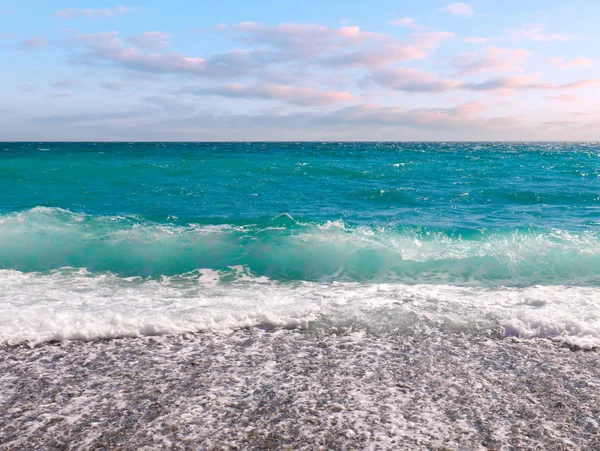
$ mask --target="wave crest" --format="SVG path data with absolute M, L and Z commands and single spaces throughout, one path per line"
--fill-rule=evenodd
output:
M 109 271 L 122 277 L 176 275 L 199 269 L 225 270 L 233 266 L 244 266 L 254 274 L 282 281 L 298 280 L 327 282 L 336 281 L 423 283 L 448 283 L 462 285 L 505 285 L 516 286 L 541 284 L 600 285 L 600 237 L 597 233 L 554 230 L 487 230 L 465 229 L 434 230 L 415 227 L 351 226 L 340 220 L 321 223 L 309 223 L 298 221 L 286 214 L 271 218 L 259 218 L 244 224 L 174 224 L 154 222 L 138 216 L 93 216 L 55 208 L 37 207 L 27 211 L 0 215 L 0 268 L 29 272 L 49 271 L 64 267 L 86 268 L 93 272 Z

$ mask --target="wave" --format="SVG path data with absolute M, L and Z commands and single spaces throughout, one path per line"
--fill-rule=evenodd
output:
M 375 334 L 403 334 L 460 333 L 486 337 L 544 338 L 584 347 L 600 347 L 600 288 L 559 286 L 505 287 L 492 288 L 418 284 L 412 285 L 394 283 L 362 284 L 354 282 L 281 282 L 252 275 L 247 268 L 236 267 L 226 271 L 201 270 L 175 276 L 163 276 L 159 278 L 121 277 L 111 273 L 91 273 L 83 269 L 65 268 L 45 273 L 27 273 L 11 270 L 0 270 L 0 289 L 3 293 L 0 308 L 0 344 L 39 343 L 55 340 L 81 340 L 204 331 L 227 333 L 240 328 L 256 326 L 337 330 L 341 327 L 368 331 Z
M 591 231 L 577 232 L 552 230 L 515 229 L 511 230 L 459 229 L 437 230 L 415 227 L 392 227 L 376 225 L 350 226 L 341 221 L 319 223 L 301 222 L 286 214 L 273 218 L 261 218 L 229 224 L 183 224 L 154 222 L 140 216 L 96 216 L 54 208 L 38 207 L 25 211 L 0 215 L 0 269 L 28 272 L 44 272 L 66 267 L 84 268 L 91 272 L 109 272 L 122 277 L 140 276 L 147 277 L 173 276 L 201 269 L 228 271 L 231 266 L 242 266 L 255 275 L 281 281 L 434 283 L 459 285 L 512 286 L 548 284 L 600 286 L 600 234 Z

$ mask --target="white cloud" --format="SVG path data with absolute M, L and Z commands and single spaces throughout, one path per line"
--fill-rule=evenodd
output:
M 496 91 L 531 90 L 566 90 L 577 89 L 592 85 L 600 84 L 600 79 L 596 78 L 588 79 L 562 84 L 558 84 L 551 82 L 538 82 L 539 74 L 528 74 L 509 77 L 493 79 L 482 82 L 478 82 L 466 83 L 462 85 L 462 89 L 477 91 Z
M 445 12 L 452 15 L 464 15 L 468 16 L 474 14 L 472 7 L 464 3 L 456 2 L 439 9 L 439 11 Z
M 414 18 L 406 17 L 404 18 L 403 18 L 392 20 L 388 22 L 390 25 L 399 26 L 413 27 L 415 24 Z
M 264 66 L 270 55 L 269 51 L 256 51 L 236 50 L 225 53 L 213 55 L 207 58 L 192 56 L 186 56 L 176 52 L 163 53 L 146 51 L 137 47 L 128 47 L 117 31 L 105 33 L 78 35 L 72 41 L 85 45 L 85 51 L 74 56 L 71 61 L 80 64 L 96 64 L 103 62 L 142 72 L 158 73 L 185 74 L 212 77 L 229 77 L 245 75 L 257 68 Z
M 527 74 L 496 78 L 475 82 L 465 82 L 457 80 L 440 78 L 433 74 L 417 71 L 416 69 L 396 68 L 394 69 L 383 69 L 374 71 L 363 81 L 368 84 L 375 84 L 393 90 L 412 93 L 439 93 L 462 90 L 463 91 L 511 93 L 518 90 L 541 90 L 556 91 L 577 89 L 592 85 L 600 84 L 600 79 L 596 78 L 586 79 L 564 84 L 558 84 L 551 82 L 538 82 L 539 74 Z
M 468 43 L 475 43 L 473 44 L 485 43 L 489 42 L 489 39 L 488 38 L 473 36 L 468 36 L 464 38 L 463 37 L 463 42 Z
M 112 17 L 130 12 L 134 10 L 134 8 L 121 5 L 115 7 L 110 9 L 83 9 L 69 8 L 57 11 L 55 15 L 60 18 L 65 19 L 73 19 L 80 16 L 92 19 Z
M 507 29 L 509 38 L 516 41 L 521 40 L 531 40 L 541 42 L 565 42 L 569 40 L 567 35 L 556 33 L 545 33 L 546 26 L 542 25 L 528 25 L 517 29 Z
M 486 48 L 481 55 L 470 53 L 459 54 L 451 63 L 461 74 L 468 74 L 494 70 L 499 71 L 524 70 L 518 66 L 532 53 L 524 49 L 508 49 L 492 46 Z
M 169 43 L 169 35 L 166 33 L 155 31 L 149 31 L 129 38 L 130 42 L 136 47 L 141 49 L 148 50 L 158 51 L 168 47 Z

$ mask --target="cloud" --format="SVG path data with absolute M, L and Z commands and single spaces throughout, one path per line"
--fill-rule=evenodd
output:
M 474 14 L 472 7 L 464 3 L 456 2 L 439 9 L 439 11 L 447 13 L 453 15 L 464 15 L 468 16 Z
M 192 106 L 185 104 L 176 98 L 160 96 L 152 96 L 144 98 L 144 101 L 169 114 L 173 114 L 186 116 L 191 114 L 195 112 L 195 110 Z
M 405 18 L 401 18 L 393 20 L 388 21 L 387 23 L 394 26 L 400 26 L 409 28 L 415 30 L 419 30 L 423 31 L 429 29 L 428 27 L 423 26 L 416 23 L 414 18 L 408 17 L 403 17 Z
M 61 81 L 53 83 L 50 86 L 57 88 L 65 89 L 66 88 L 72 88 L 80 86 L 82 84 L 81 80 L 66 78 Z
M 388 24 L 396 26 L 402 26 L 411 27 L 415 26 L 414 18 L 406 17 L 404 18 L 397 19 L 389 21 L 388 20 Z
M 440 79 L 432 74 L 421 72 L 415 69 L 405 68 L 396 68 L 394 69 L 386 69 L 375 71 L 369 76 L 364 79 L 368 83 L 374 83 L 387 88 L 400 91 L 415 93 L 439 93 L 459 89 L 463 84 L 458 81 Z
M 108 112 L 87 112 L 76 114 L 54 115 L 41 116 L 34 119 L 34 122 L 51 125 L 66 125 L 71 126 L 83 123 L 90 124 L 96 124 L 104 122 L 116 121 L 141 116 L 140 112 L 119 112 L 112 111 Z M 58 94 L 61 98 L 66 95 Z
M 169 35 L 166 33 L 155 31 L 149 31 L 129 38 L 129 41 L 136 47 L 144 50 L 157 51 L 161 50 L 169 46 Z
M 92 19 L 112 17 L 130 12 L 134 10 L 134 8 L 121 5 L 115 7 L 110 9 L 79 9 L 71 8 L 60 10 L 55 13 L 56 16 L 62 19 L 73 19 L 80 16 Z
M 555 33 L 543 33 L 546 28 L 544 25 L 531 25 L 516 29 L 508 29 L 508 37 L 513 40 L 531 40 L 541 42 L 564 42 L 568 41 L 568 37 L 566 35 Z
M 326 125 L 342 125 L 346 127 L 352 126 L 363 127 L 378 127 L 382 128 L 395 127 L 426 128 L 445 128 L 463 124 L 475 124 L 487 121 L 479 119 L 478 114 L 486 110 L 483 104 L 473 102 L 449 108 L 424 108 L 406 109 L 399 107 L 383 107 L 376 104 L 363 104 L 340 109 L 321 116 L 314 116 L 313 121 Z
M 532 53 L 524 49 L 507 49 L 499 47 L 487 47 L 481 56 L 471 53 L 467 53 L 461 54 L 452 61 L 452 65 L 462 74 L 469 74 L 492 70 L 500 71 L 523 70 L 518 66 Z
M 92 140 L 108 136 L 114 140 L 173 140 L 287 140 L 316 139 L 347 140 L 464 139 L 466 135 L 471 139 L 506 139 L 506 130 L 515 131 L 521 124 L 517 118 L 505 117 L 482 117 L 486 107 L 476 102 L 467 103 L 448 108 L 422 108 L 408 109 L 397 107 L 384 107 L 377 104 L 361 104 L 329 111 L 288 112 L 278 109 L 271 109 L 253 114 L 228 113 L 211 110 L 192 111 L 175 99 L 152 97 L 144 101 L 156 108 L 149 109 L 145 104 L 134 110 L 114 112 L 88 112 L 77 115 L 52 115 L 37 117 L 34 122 L 36 133 L 51 134 L 53 139 Z M 161 109 L 164 114 L 157 114 Z
M 426 58 L 440 43 L 453 37 L 455 33 L 445 32 L 428 32 L 426 33 L 416 33 L 411 36 L 409 42 L 389 42 L 383 43 L 376 47 L 369 47 L 356 50 L 338 52 L 332 55 L 325 56 L 318 60 L 321 64 L 338 68 L 379 68 L 384 67 L 393 63 Z
M 127 85 L 127 83 L 121 82 L 107 82 L 109 83 L 104 83 L 100 86 L 104 89 L 116 92 L 121 92 Z
M 340 68 L 365 67 L 379 67 L 396 62 L 425 58 L 441 42 L 454 36 L 451 32 L 415 32 L 403 40 L 385 34 L 362 31 L 358 26 L 351 27 L 329 28 L 321 25 L 285 23 L 273 26 L 268 26 L 253 22 L 244 22 L 226 28 L 242 34 L 243 41 L 247 43 L 267 45 L 278 50 L 277 58 L 278 62 L 300 62 Z
M 575 58 L 570 61 L 565 60 L 565 58 L 559 57 L 551 58 L 550 57 L 549 61 L 554 67 L 562 70 L 567 69 L 582 67 L 589 67 L 593 65 L 593 63 L 591 59 L 584 57 L 579 57 Z
M 588 79 L 562 84 L 558 84 L 550 82 L 538 82 L 539 74 L 530 74 L 496 78 L 478 82 L 466 82 L 448 79 L 442 79 L 432 74 L 421 72 L 414 69 L 399 68 L 395 69 L 385 69 L 374 71 L 363 80 L 365 84 L 375 84 L 389 89 L 411 93 L 439 93 L 462 90 L 464 91 L 485 92 L 501 91 L 508 93 L 518 90 L 566 90 L 577 89 L 591 85 L 600 84 L 600 79 Z
M 540 76 L 537 74 L 523 75 L 494 79 L 482 82 L 466 83 L 461 86 L 463 89 L 475 91 L 513 90 L 563 90 L 576 89 L 600 83 L 600 79 L 596 78 L 583 80 L 562 84 L 558 84 L 551 82 L 538 82 L 537 79 Z
M 257 22 L 243 22 L 224 28 L 242 34 L 242 40 L 249 44 L 265 44 L 281 51 L 291 57 L 310 56 L 316 53 L 326 53 L 348 47 L 359 46 L 368 41 L 386 38 L 384 34 L 363 31 L 357 26 L 345 26 L 337 28 L 330 28 L 325 26 L 310 24 L 284 23 L 272 26 L 268 26 Z
M 206 58 L 185 56 L 177 52 L 162 53 L 146 51 L 134 46 L 127 46 L 117 31 L 104 33 L 90 34 L 76 36 L 73 40 L 85 46 L 86 51 L 74 56 L 71 61 L 80 64 L 95 64 L 103 62 L 127 68 L 145 72 L 183 74 L 213 77 L 229 77 L 245 75 L 254 69 L 264 66 L 268 59 L 270 52 L 266 51 L 256 51 L 236 50 Z
M 473 36 L 468 36 L 464 38 L 463 37 L 463 42 L 468 43 L 472 43 L 477 44 L 490 42 L 488 38 Z
M 563 95 L 551 96 L 546 96 L 545 98 L 549 100 L 555 100 L 560 102 L 569 103 L 574 103 L 579 101 L 578 97 L 572 94 L 561 94 Z
M 41 48 L 46 46 L 47 44 L 46 40 L 42 38 L 35 37 L 33 38 L 27 39 L 23 41 L 19 44 L 19 47 L 23 49 L 36 49 Z
M 330 28 L 318 25 L 285 23 L 274 26 L 268 26 L 253 22 L 245 22 L 221 29 L 237 33 L 246 44 L 259 47 L 254 49 L 238 49 L 205 57 L 184 55 L 177 52 L 164 52 L 168 35 L 158 32 L 149 32 L 125 39 L 117 31 L 94 34 L 83 34 L 73 37 L 71 41 L 84 47 L 83 51 L 72 55 L 70 61 L 77 64 L 92 65 L 107 64 L 143 72 L 170 74 L 183 74 L 207 77 L 226 78 L 252 76 L 276 77 L 280 81 L 294 73 L 303 73 L 306 78 L 310 76 L 310 66 L 322 66 L 333 69 L 378 68 L 398 62 L 426 58 L 442 42 L 454 36 L 451 32 L 418 31 L 412 33 L 403 40 L 387 35 L 362 31 L 357 27 Z
M 296 87 L 280 84 L 257 84 L 249 86 L 241 84 L 231 84 L 227 86 L 221 87 L 198 88 L 190 92 L 196 95 L 214 95 L 235 98 L 254 98 L 285 101 L 304 106 L 326 106 L 342 102 L 347 102 L 355 99 L 349 92 L 337 91 L 321 91 L 313 88 L 301 87 Z

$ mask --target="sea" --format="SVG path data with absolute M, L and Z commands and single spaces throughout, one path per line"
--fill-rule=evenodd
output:
M 32 142 L 0 144 L 0 449 L 153 449 L 443 450 L 600 450 L 600 360 L 600 143 L 412 142 L 242 142 L 220 143 Z
M 388 143 L 368 142 L 174 143 L 34 142 L 0 144 L 0 343 L 10 344 L 214 331 L 229 333 L 241 328 L 351 328 L 377 334 L 472 334 L 490 337 L 542 338 L 586 348 L 600 346 L 600 146 L 596 143 L 508 143 L 494 142 Z

